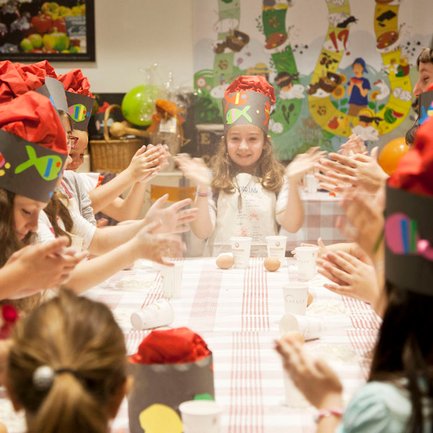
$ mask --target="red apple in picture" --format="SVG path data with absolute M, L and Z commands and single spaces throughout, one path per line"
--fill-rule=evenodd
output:
M 36 33 L 42 34 L 46 33 L 50 31 L 52 27 L 52 20 L 49 16 L 41 14 L 38 15 L 31 18 L 31 24 L 34 29 Z

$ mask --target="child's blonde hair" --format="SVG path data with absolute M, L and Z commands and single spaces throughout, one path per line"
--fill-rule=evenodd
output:
M 103 304 L 78 296 L 67 290 L 62 290 L 59 296 L 43 304 L 17 324 L 13 337 L 13 343 L 9 358 L 7 382 L 12 396 L 26 410 L 29 433 L 75 433 L 79 432 L 94 433 L 106 433 L 114 398 L 119 395 L 126 381 L 126 352 L 123 334 L 108 307 Z M 42 366 L 53 372 L 52 381 L 42 386 L 37 380 L 35 371 Z
M 256 169 L 254 174 L 260 179 L 260 182 L 265 189 L 277 193 L 281 190 L 284 180 L 284 167 L 274 156 L 271 142 L 268 136 L 265 136 L 262 154 L 256 164 Z M 227 193 L 234 193 L 236 188 L 233 179 L 236 175 L 238 171 L 228 154 L 227 149 L 227 142 L 224 136 L 220 142 L 216 153 L 212 160 L 213 176 L 212 187 L 215 192 L 223 191 Z

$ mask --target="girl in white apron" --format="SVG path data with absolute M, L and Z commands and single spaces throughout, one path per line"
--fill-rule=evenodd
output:
M 313 168 L 314 164 L 324 153 L 312 148 L 308 153 L 299 156 L 285 169 L 274 157 L 271 143 L 267 134 L 269 119 L 272 105 L 275 101 L 274 89 L 263 76 L 239 76 L 226 90 L 223 101 L 225 135 L 216 154 L 213 166 L 213 176 L 202 160 L 179 154 L 177 161 L 185 176 L 197 184 L 196 206 L 199 210 L 198 218 L 191 224 L 192 232 L 200 239 L 208 239 L 204 255 L 217 255 L 222 252 L 231 250 L 230 237 L 235 236 L 252 236 L 251 256 L 266 256 L 266 236 L 277 234 L 280 226 L 290 232 L 296 232 L 302 225 L 304 216 L 302 203 L 299 194 L 298 185 L 304 174 Z

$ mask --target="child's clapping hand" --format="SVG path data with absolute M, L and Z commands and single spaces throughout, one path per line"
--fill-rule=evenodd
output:
M 197 186 L 202 187 L 209 187 L 211 183 L 212 179 L 212 174 L 210 170 L 205 163 L 202 158 L 191 158 L 191 156 L 187 154 L 178 154 L 175 158 L 175 160 L 179 166 L 180 170 L 183 172 L 184 176 L 193 181 Z
M 327 152 L 321 151 L 319 147 L 311 147 L 307 152 L 302 154 L 298 154 L 291 163 L 287 166 L 286 171 L 286 175 L 289 179 L 291 181 L 298 183 L 303 177 L 306 173 L 314 169 L 316 163 L 327 154 L 325 153 Z

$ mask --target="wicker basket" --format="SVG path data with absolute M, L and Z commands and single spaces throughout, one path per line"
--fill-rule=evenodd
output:
M 108 107 L 104 115 L 104 140 L 91 140 L 90 143 L 91 167 L 92 171 L 99 172 L 107 172 L 118 173 L 127 168 L 132 158 L 138 149 L 144 144 L 145 144 L 143 139 L 112 139 L 109 134 L 108 125 L 110 113 L 114 109 L 120 109 L 120 106 L 113 104 Z

